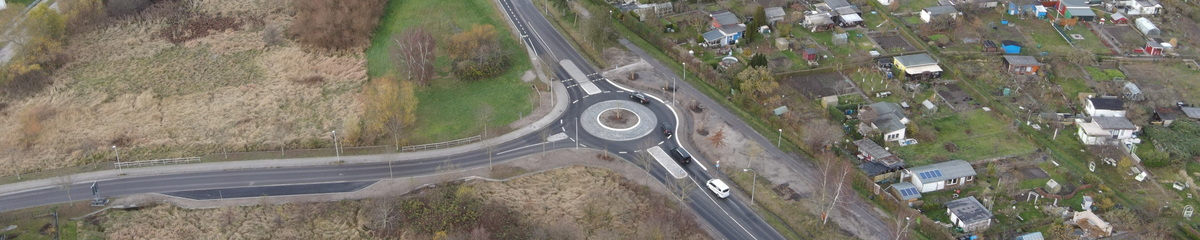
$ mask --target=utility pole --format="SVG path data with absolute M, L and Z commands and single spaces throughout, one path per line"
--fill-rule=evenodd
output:
M 781 146 L 781 141 L 782 129 L 778 129 L 779 134 L 777 140 L 777 148 L 780 148 Z
M 336 156 L 338 161 L 342 161 L 340 159 L 340 152 L 336 136 L 336 130 L 331 131 L 332 135 L 333 142 L 335 145 L 335 156 Z
M 578 126 L 580 122 L 579 121 L 578 117 L 576 117 L 577 124 L 576 122 L 574 133 L 575 131 L 575 135 L 576 149 L 580 148 L 579 147 L 579 144 L 580 140 L 578 136 Z

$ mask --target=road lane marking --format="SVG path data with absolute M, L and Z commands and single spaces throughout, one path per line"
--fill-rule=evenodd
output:
M 551 135 L 546 138 L 546 142 L 553 142 L 563 140 L 568 138 L 566 133 L 564 132 L 560 133 L 559 133 Z
M 701 167 L 704 171 L 708 171 L 708 169 L 699 161 L 694 161 L 697 165 Z
M 617 153 L 621 154 L 626 154 L 629 152 L 623 151 L 621 151 Z
M 704 195 L 711 201 L 736 224 L 755 240 L 759 239 L 744 226 L 723 207 L 718 203 L 716 199 L 713 198 L 711 194 L 704 192 Z M 708 189 L 702 185 L 694 179 L 691 179 L 696 186 L 703 191 L 703 189 Z
M 516 148 L 500 152 L 499 152 L 494 155 L 499 155 L 514 151 L 515 151 L 531 147 L 536 146 L 543 145 L 539 143 L 540 144 L 534 144 Z

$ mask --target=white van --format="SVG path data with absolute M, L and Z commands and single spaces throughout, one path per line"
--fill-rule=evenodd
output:
M 729 188 L 722 180 L 718 179 L 712 179 L 706 182 L 709 189 L 713 192 L 720 198 L 726 198 L 730 196 Z

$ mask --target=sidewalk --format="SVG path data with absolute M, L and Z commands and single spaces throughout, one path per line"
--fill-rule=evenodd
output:
M 769 139 L 757 132 L 736 115 L 685 81 L 680 81 L 677 92 L 681 96 L 688 96 L 696 100 L 708 110 L 715 112 L 729 127 L 763 148 L 766 155 L 759 159 L 770 161 L 770 163 L 754 163 L 761 168 L 757 170 L 763 177 L 775 184 L 787 183 L 789 187 L 799 193 L 816 193 L 820 185 L 813 176 L 821 176 L 814 163 L 805 156 L 786 153 L 776 147 L 774 139 Z M 845 194 L 839 202 L 844 201 L 830 216 L 831 220 L 856 237 L 864 239 L 883 239 L 887 237 L 878 233 L 894 232 L 891 226 L 884 221 L 879 210 L 874 206 L 868 203 L 857 194 Z M 620 39 L 621 44 L 636 54 L 640 56 L 652 66 L 670 77 L 681 79 L 672 69 L 666 66 L 626 39 Z M 683 111 L 688 119 L 680 119 L 681 123 L 699 117 L 689 111 Z M 676 134 L 689 139 L 691 134 Z M 722 165 L 736 164 L 736 160 Z M 680 129 L 680 133 L 686 132 Z M 689 128 L 687 132 L 693 132 Z
M 531 124 L 500 136 L 461 146 L 426 151 L 386 154 L 331 157 L 298 158 L 204 163 L 135 168 L 90 172 L 71 175 L 69 178 L 78 183 L 120 178 L 175 174 L 195 172 L 220 171 L 244 169 L 313 166 L 339 164 L 367 163 L 393 161 L 408 161 L 446 156 L 466 152 L 482 149 L 489 145 L 493 146 L 535 133 L 539 130 L 552 124 L 564 114 L 569 104 L 567 91 L 564 85 L 549 81 L 540 64 L 533 64 L 534 70 L 541 79 L 547 80 L 553 88 L 553 108 L 548 114 Z M 52 187 L 56 186 L 56 178 L 41 179 L 25 181 L 6 185 L 0 185 L 0 194 L 9 194 L 18 192 Z M 526 50 L 530 52 L 531 61 L 537 62 L 536 56 L 527 45 Z

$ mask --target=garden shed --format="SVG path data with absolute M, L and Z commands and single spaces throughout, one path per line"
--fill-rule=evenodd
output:
M 1110 14 L 1111 21 L 1115 24 L 1128 24 L 1129 21 L 1127 17 L 1120 13 L 1115 13 L 1111 15 Z
M 1135 20 L 1135 25 L 1138 30 L 1145 35 L 1150 36 L 1157 36 L 1161 34 L 1161 30 L 1156 27 L 1154 23 L 1153 23 L 1148 19 L 1143 17 Z

